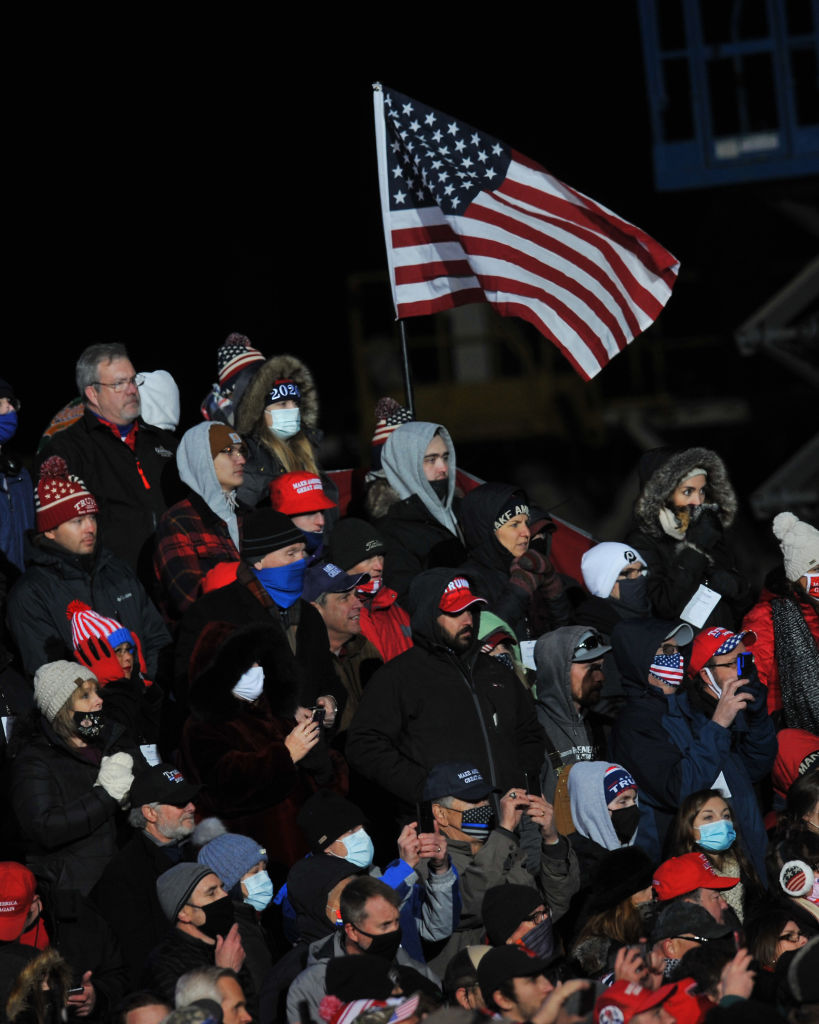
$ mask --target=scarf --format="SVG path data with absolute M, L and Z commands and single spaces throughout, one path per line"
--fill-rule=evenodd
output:
M 775 647 L 775 658 L 779 670 L 785 727 L 803 729 L 819 734 L 819 691 L 816 686 L 816 681 L 819 677 L 819 650 L 807 624 L 796 603 L 791 597 L 772 600 L 771 605 Z

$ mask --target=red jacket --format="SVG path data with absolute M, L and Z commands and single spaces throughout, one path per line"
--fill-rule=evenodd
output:
M 397 603 L 397 593 L 383 584 L 371 600 L 359 592 L 363 605 L 360 615 L 361 632 L 377 649 L 385 663 L 413 646 L 409 615 Z
M 752 648 L 755 663 L 760 679 L 768 688 L 768 710 L 770 714 L 782 709 L 782 700 L 779 671 L 775 656 L 775 642 L 772 615 L 771 602 L 781 596 L 767 589 L 763 589 L 758 602 L 748 613 L 743 620 L 742 629 L 756 632 L 757 639 Z M 807 602 L 797 601 L 798 606 L 819 648 L 819 615 L 814 607 Z

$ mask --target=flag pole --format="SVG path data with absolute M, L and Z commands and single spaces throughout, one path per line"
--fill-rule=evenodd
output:
M 406 400 L 406 405 L 414 420 L 415 417 L 414 393 L 410 363 L 409 364 L 408 346 L 405 326 L 405 322 L 402 318 L 399 322 L 401 337 L 402 367 Z
M 379 195 L 382 213 L 382 224 L 384 230 L 389 280 L 393 303 L 400 328 L 401 340 L 402 372 L 407 406 L 414 418 L 414 397 L 405 326 L 404 321 L 397 316 L 397 299 L 395 281 L 395 271 L 393 247 L 390 226 L 389 197 L 389 178 L 387 168 L 387 142 L 384 111 L 384 95 L 381 83 L 375 82 L 372 87 L 373 94 L 375 129 L 379 184 Z

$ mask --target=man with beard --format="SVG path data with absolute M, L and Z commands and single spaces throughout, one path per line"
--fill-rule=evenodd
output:
M 347 759 L 356 770 L 409 804 L 422 799 L 428 774 L 435 765 L 447 761 L 464 761 L 479 769 L 492 788 L 502 792 L 524 784 L 524 771 L 534 778 L 540 767 L 544 738 L 530 697 L 514 674 L 495 658 L 481 652 L 478 640 L 479 607 L 487 602 L 472 593 L 468 579 L 452 569 L 438 568 L 418 574 L 409 590 L 409 604 L 414 646 L 383 666 L 373 675 L 350 726 L 346 749 Z
M 170 764 L 160 763 L 140 775 L 131 786 L 129 822 L 136 831 L 132 838 L 112 859 L 91 894 L 91 901 L 118 937 L 126 963 L 130 966 L 132 987 L 138 983 L 141 970 L 148 954 L 167 934 L 169 925 L 158 900 L 156 890 L 156 879 L 176 863 L 194 859 L 194 854 L 188 841 L 195 827 L 195 798 L 201 787 L 187 781 L 181 772 Z
M 580 760 L 590 761 L 605 758 L 606 741 L 603 731 L 603 720 L 590 711 L 600 700 L 604 679 L 602 667 L 604 655 L 611 650 L 599 633 L 586 627 L 570 626 L 555 630 L 543 636 L 536 642 L 534 655 L 537 672 L 537 717 L 547 736 L 546 757 L 542 766 L 541 781 L 543 796 L 553 802 L 559 774 L 564 768 Z

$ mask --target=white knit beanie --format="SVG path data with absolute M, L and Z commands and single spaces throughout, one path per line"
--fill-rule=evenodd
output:
M 45 664 L 38 669 L 34 678 L 34 696 L 36 704 L 49 723 L 52 723 L 60 710 L 76 691 L 78 679 L 97 681 L 95 675 L 88 669 L 78 663 L 63 660 Z
M 601 542 L 585 552 L 581 560 L 581 569 L 585 585 L 592 595 L 603 598 L 609 597 L 620 572 L 632 566 L 638 561 L 645 567 L 645 561 L 636 549 L 618 542 Z
M 773 519 L 772 530 L 780 543 L 786 578 L 793 583 L 805 574 L 819 572 L 819 530 L 807 523 L 800 520 L 790 512 L 782 512 Z

